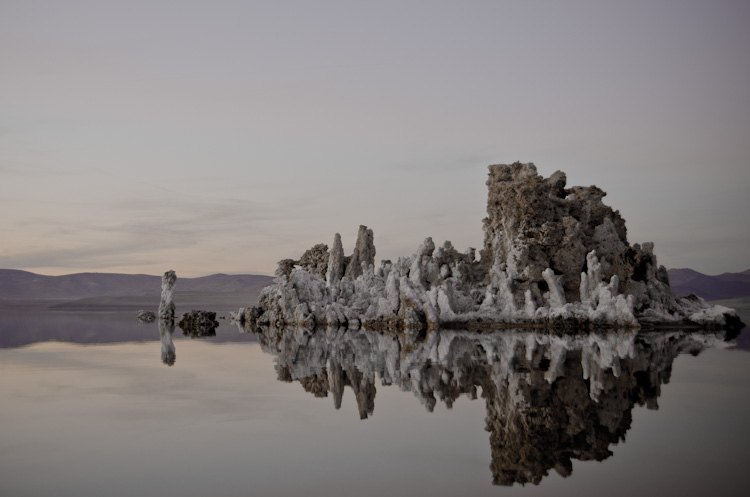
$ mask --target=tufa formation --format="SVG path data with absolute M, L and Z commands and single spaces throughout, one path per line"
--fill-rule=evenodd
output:
M 158 313 L 159 320 L 165 320 L 169 321 L 174 320 L 175 312 L 175 305 L 173 301 L 173 295 L 177 277 L 173 270 L 168 270 L 162 277 L 162 290 Z
M 258 305 L 238 315 L 250 326 L 342 326 L 380 330 L 417 330 L 443 328 L 480 328 L 527 327 L 563 329 L 683 327 L 704 328 L 736 328 L 742 325 L 733 310 L 719 306 L 712 307 L 696 296 L 678 298 L 671 289 L 665 267 L 658 266 L 652 243 L 629 245 L 624 218 L 601 201 L 607 193 L 595 186 L 566 188 L 566 175 L 559 171 L 546 178 L 539 175 L 533 163 L 489 166 L 487 216 L 484 220 L 484 243 L 478 259 L 474 248 L 459 253 L 448 240 L 440 248 L 428 237 L 411 257 L 401 257 L 395 262 L 384 260 L 376 270 L 373 230 L 361 225 L 352 256 L 345 256 L 339 233 L 335 235 L 332 249 L 321 243 L 306 251 L 298 261 L 287 259 L 280 261 L 275 284 L 262 290 Z

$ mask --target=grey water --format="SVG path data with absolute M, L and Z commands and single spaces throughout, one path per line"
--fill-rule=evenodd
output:
M 194 339 L 174 330 L 136 323 L 132 312 L 59 312 L 31 310 L 0 314 L 0 496 L 179 495 L 184 496 L 309 495 L 630 495 L 748 495 L 746 468 L 750 451 L 750 355 L 741 345 L 747 343 L 747 330 L 736 339 L 680 333 L 554 337 L 526 332 L 483 334 L 442 331 L 412 340 L 362 331 L 263 330 L 255 336 L 222 319 L 215 336 Z

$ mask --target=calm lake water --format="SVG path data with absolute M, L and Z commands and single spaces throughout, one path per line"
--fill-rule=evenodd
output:
M 295 495 L 427 495 L 432 496 L 479 495 L 748 495 L 747 467 L 750 453 L 750 354 L 717 337 L 672 332 L 653 335 L 612 334 L 572 337 L 506 332 L 484 335 L 443 330 L 424 337 L 399 338 L 365 332 L 338 330 L 266 330 L 259 336 L 244 333 L 224 319 L 213 337 L 192 340 L 176 328 L 136 324 L 133 313 L 23 311 L 0 313 L 0 496 L 113 496 L 152 495 L 206 496 Z

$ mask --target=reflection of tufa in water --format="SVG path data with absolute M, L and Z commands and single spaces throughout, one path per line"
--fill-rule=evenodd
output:
M 332 395 L 335 408 L 340 408 L 346 385 L 355 393 L 360 419 L 373 415 L 377 375 L 382 385 L 396 385 L 403 391 L 411 391 L 430 412 L 440 399 L 449 409 L 462 394 L 475 400 L 480 394 L 487 404 L 486 429 L 490 434 L 493 484 L 539 483 L 552 468 L 565 477 L 572 473 L 572 459 L 601 461 L 613 455 L 608 446 L 623 441 L 632 419 L 631 413 L 635 404 L 656 410 L 661 385 L 669 381 L 673 361 L 678 354 L 688 352 L 696 354 L 708 346 L 721 346 L 724 339 L 723 331 L 712 334 L 689 334 L 679 331 L 654 333 L 620 332 L 597 332 L 575 335 L 553 335 L 539 332 L 506 330 L 487 333 L 451 330 L 433 330 L 424 337 L 410 343 L 404 334 L 392 335 L 340 328 L 311 330 L 289 327 L 283 329 L 262 327 L 259 331 L 259 340 L 264 351 L 276 355 L 276 370 L 281 381 L 299 381 L 307 391 L 318 397 Z
M 171 270 L 164 273 L 162 277 L 162 290 L 160 303 L 158 311 L 158 323 L 162 346 L 161 351 L 162 362 L 171 367 L 176 362 L 176 353 L 174 344 L 172 338 L 175 326 L 174 319 L 175 309 L 175 305 L 172 299 L 176 280 L 176 276 L 175 271 Z
M 216 318 L 216 313 L 211 311 L 191 310 L 191 312 L 183 314 L 177 325 L 183 330 L 183 334 L 192 338 L 212 337 L 216 335 L 216 327 L 220 326 Z
M 175 365 L 176 357 L 176 352 L 172 337 L 175 327 L 174 320 L 159 320 L 158 324 L 161 341 L 161 359 L 163 363 L 169 366 Z
M 680 325 L 699 328 L 741 327 L 735 312 L 722 306 L 709 307 L 699 298 L 678 298 L 671 290 L 665 268 L 657 264 L 652 243 L 628 244 L 624 219 L 601 201 L 606 193 L 595 186 L 566 188 L 566 176 L 558 171 L 548 178 L 541 177 L 532 163 L 489 166 L 487 217 L 484 221 L 484 246 L 478 261 L 472 248 L 460 254 L 448 241 L 438 248 L 429 237 L 412 256 L 384 262 L 375 270 L 374 232 L 361 225 L 353 254 L 345 257 L 339 234 L 335 235 L 332 249 L 321 243 L 306 251 L 298 261 L 287 259 L 280 261 L 275 285 L 263 289 L 257 305 L 238 316 L 253 325 L 346 326 L 350 328 L 389 329 L 480 326 L 488 327 L 521 326 L 555 328 L 608 327 L 630 328 Z

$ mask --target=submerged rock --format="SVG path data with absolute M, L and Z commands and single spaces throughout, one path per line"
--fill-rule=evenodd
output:
M 164 320 L 173 320 L 175 315 L 175 305 L 172 300 L 176 281 L 176 276 L 175 271 L 171 270 L 164 273 L 162 277 L 162 291 L 158 314 L 159 319 Z
M 196 338 L 212 336 L 216 335 L 216 329 L 219 325 L 215 312 L 198 310 L 191 310 L 191 312 L 183 314 L 177 325 L 183 330 L 183 334 L 192 338 Z
M 136 318 L 139 323 L 150 323 L 156 320 L 156 315 L 154 312 L 145 310 L 138 310 L 136 313 Z
M 699 298 L 679 298 L 672 292 L 664 266 L 658 266 L 652 243 L 629 245 L 623 217 L 601 201 L 607 193 L 595 186 L 566 188 L 566 175 L 558 171 L 547 179 L 539 175 L 533 163 L 489 166 L 487 216 L 484 220 L 484 244 L 478 261 L 473 247 L 460 254 L 448 240 L 439 248 L 427 237 L 412 256 L 384 262 L 375 271 L 373 231 L 361 225 L 353 255 L 345 258 L 340 236 L 336 234 L 330 254 L 323 243 L 307 251 L 299 261 L 281 260 L 274 285 L 263 289 L 257 306 L 239 316 L 252 326 L 294 324 L 363 327 L 379 330 L 477 326 L 492 327 L 523 326 L 561 328 L 688 326 L 705 328 L 742 326 L 735 313 L 729 308 L 710 307 Z

